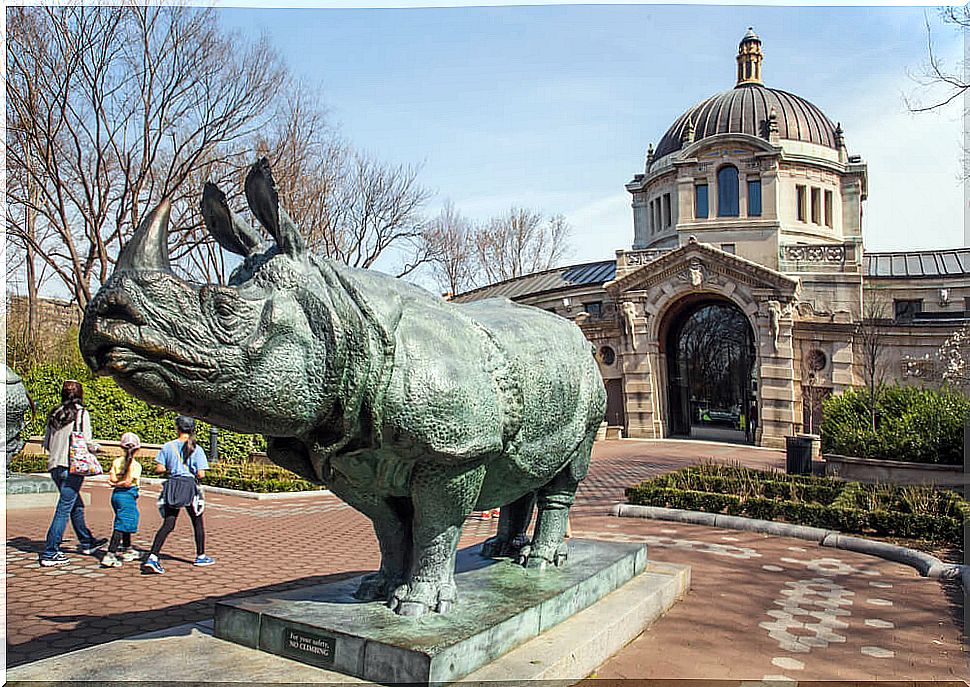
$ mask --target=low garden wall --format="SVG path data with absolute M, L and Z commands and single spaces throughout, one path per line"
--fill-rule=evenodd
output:
M 825 475 L 849 481 L 872 483 L 889 483 L 903 485 L 915 485 L 920 484 L 959 489 L 966 485 L 970 486 L 970 476 L 961 465 L 941 465 L 902 461 L 852 457 L 835 454 L 824 454 Z

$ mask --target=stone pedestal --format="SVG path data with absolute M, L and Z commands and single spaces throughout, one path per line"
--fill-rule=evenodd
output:
M 283 593 L 219 603 L 216 607 L 214 636 L 319 667 L 376 682 L 444 683 L 458 680 L 585 609 L 641 573 L 647 565 L 646 547 L 638 544 L 613 543 L 571 539 L 569 563 L 561 569 L 532 572 L 505 560 L 482 559 L 478 545 L 459 551 L 457 575 L 460 600 L 448 615 L 430 614 L 418 619 L 397 616 L 380 602 L 361 603 L 352 597 L 360 578 Z
M 59 491 L 50 476 L 12 473 L 6 479 L 6 509 L 52 508 L 56 505 L 59 498 Z M 90 505 L 90 494 L 82 491 L 81 496 L 85 505 Z

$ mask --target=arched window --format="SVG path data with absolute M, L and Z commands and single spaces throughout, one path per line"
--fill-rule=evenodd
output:
M 717 175 L 718 187 L 718 216 L 725 217 L 735 217 L 739 216 L 739 179 L 737 167 L 726 165 L 719 170 Z

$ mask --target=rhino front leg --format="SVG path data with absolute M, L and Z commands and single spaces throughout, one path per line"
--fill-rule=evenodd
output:
M 457 591 L 454 579 L 455 555 L 463 523 L 475 505 L 485 474 L 485 466 L 464 470 L 425 464 L 415 468 L 411 481 L 413 513 L 412 528 L 413 545 L 408 580 L 397 589 L 388 605 L 399 615 L 420 616 L 430 611 L 447 613 L 457 600 Z
M 530 492 L 502 508 L 497 533 L 494 537 L 488 539 L 482 544 L 481 555 L 488 557 L 505 557 L 518 558 L 523 547 L 528 544 L 527 530 L 532 518 L 532 514 L 536 503 L 536 492 Z
M 393 499 L 360 490 L 359 486 L 349 485 L 335 474 L 330 487 L 350 506 L 367 516 L 372 522 L 378 541 L 381 554 L 380 570 L 364 576 L 354 595 L 357 599 L 365 601 L 389 601 L 394 590 L 405 581 L 410 561 L 411 540 L 409 504 L 403 499 Z

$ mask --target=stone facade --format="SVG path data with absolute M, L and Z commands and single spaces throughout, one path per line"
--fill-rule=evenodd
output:
M 787 436 L 812 428 L 818 397 L 863 383 L 863 358 L 859 335 L 861 322 L 874 323 L 886 345 L 879 372 L 884 379 L 919 383 L 937 376 L 934 366 L 939 345 L 965 321 L 970 307 L 970 250 L 863 254 L 862 211 L 867 194 L 867 167 L 860 157 L 848 155 L 842 130 L 806 100 L 762 86 L 760 40 L 751 31 L 739 45 L 737 86 L 694 107 L 674 123 L 654 153 L 651 146 L 644 171 L 627 184 L 633 206 L 633 247 L 618 251 L 611 275 L 601 275 L 610 262 L 573 266 L 497 284 L 459 296 L 460 301 L 501 295 L 575 319 L 597 350 L 610 401 L 607 421 L 623 427 L 625 436 L 655 438 L 671 435 L 670 366 L 666 358 L 670 328 L 682 312 L 703 303 L 731 305 L 745 315 L 754 341 L 752 393 L 757 409 L 751 441 L 763 446 L 782 447 Z

